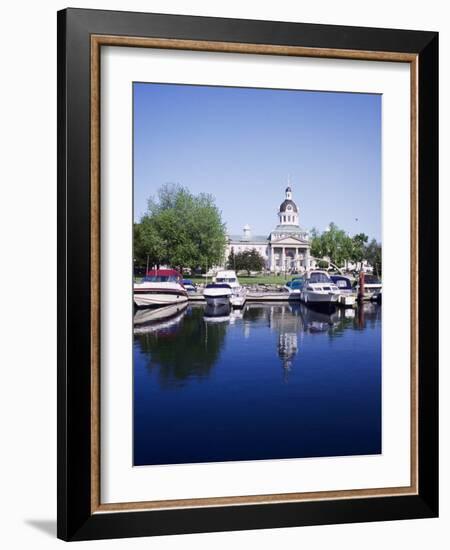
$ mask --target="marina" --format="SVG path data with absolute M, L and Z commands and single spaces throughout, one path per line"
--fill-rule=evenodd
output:
M 211 304 L 216 301 L 216 305 L 229 303 L 234 308 L 242 308 L 248 302 L 264 303 L 269 302 L 308 302 L 308 295 L 302 292 L 303 282 L 297 277 L 282 286 L 270 285 L 257 289 L 252 285 L 247 286 L 242 285 L 240 292 L 234 296 L 225 284 L 206 284 L 204 288 L 198 285 L 194 290 L 187 290 L 187 299 L 190 303 Z M 357 307 L 359 301 L 370 301 L 381 302 L 381 284 L 377 285 L 374 291 L 368 290 L 358 297 L 359 286 L 352 287 L 349 277 L 332 275 L 330 278 L 334 288 L 332 301 L 337 307 L 352 308 Z M 209 300 L 205 297 L 205 290 Z
M 262 90 L 134 83 L 136 155 L 133 238 L 133 466 L 369 455 L 381 454 L 381 342 L 382 250 L 379 208 L 379 157 L 375 153 L 371 170 L 342 171 L 344 166 L 352 166 L 358 145 L 377 142 L 362 137 L 342 147 L 342 112 L 355 113 L 354 103 L 370 103 L 368 123 L 374 136 L 379 135 L 380 97 L 309 94 Z M 208 140 L 173 164 L 173 155 L 153 156 L 161 143 L 149 129 L 165 110 L 154 110 L 157 96 L 170 112 L 187 99 L 189 108 L 178 113 L 182 120 L 192 110 L 208 108 L 218 93 L 216 106 L 205 119 L 208 127 L 229 100 L 230 116 L 209 127 Z M 283 114 L 289 102 L 297 116 L 273 132 L 255 131 L 255 121 L 267 121 L 261 110 L 245 127 L 241 123 L 267 93 Z M 333 115 L 338 112 L 338 139 L 329 150 L 323 146 L 331 134 L 319 132 L 316 122 L 331 101 Z M 167 125 L 168 116 L 161 117 L 162 137 L 173 131 L 167 150 L 178 137 L 177 125 Z M 305 145 L 319 136 L 321 160 L 316 163 Z M 261 146 L 275 139 L 265 156 L 248 145 L 262 139 Z M 330 153 L 341 149 L 339 159 L 349 156 L 346 164 L 332 165 Z M 222 125 L 233 120 L 230 133 L 221 147 Z M 292 148 L 292 156 L 273 154 L 284 141 L 283 151 Z M 342 101 L 352 103 L 347 112 L 335 107 Z M 309 104 L 315 114 L 305 127 Z M 364 189 L 371 179 L 370 205 Z M 234 117 L 237 101 L 241 106 L 239 120 Z M 185 120 L 189 133 L 198 124 Z M 291 139 L 285 140 L 286 127 L 292 128 Z M 361 129 L 361 112 L 355 127 Z M 195 140 L 182 141 L 189 148 Z M 203 153 L 212 148 L 212 156 Z M 283 119 L 277 116 L 270 123 Z

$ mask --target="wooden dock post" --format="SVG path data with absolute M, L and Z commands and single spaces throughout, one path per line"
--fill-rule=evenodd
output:
M 365 275 L 364 271 L 360 271 L 359 276 L 359 286 L 358 295 L 357 297 L 359 302 L 361 302 L 364 300 L 365 288 Z

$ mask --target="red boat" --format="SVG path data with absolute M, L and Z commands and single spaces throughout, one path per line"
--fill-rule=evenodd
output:
M 134 284 L 134 303 L 139 307 L 163 306 L 178 303 L 182 303 L 188 301 L 188 295 L 186 290 L 182 284 L 182 276 L 177 270 L 171 269 L 153 269 L 147 271 L 147 275 L 143 278 L 141 282 Z

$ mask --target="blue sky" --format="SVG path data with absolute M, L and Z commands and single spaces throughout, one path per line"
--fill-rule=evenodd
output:
M 276 225 L 278 207 L 283 200 L 289 174 L 294 198 L 300 210 L 300 225 L 306 229 L 316 227 L 322 231 L 332 221 L 352 235 L 361 231 L 381 241 L 381 95 L 178 85 L 166 84 L 134 83 L 134 215 L 137 222 L 146 210 L 147 199 L 164 183 L 178 183 L 190 189 L 192 193 L 209 192 L 214 196 L 230 234 L 241 234 L 243 225 L 249 224 L 254 235 L 267 235 Z

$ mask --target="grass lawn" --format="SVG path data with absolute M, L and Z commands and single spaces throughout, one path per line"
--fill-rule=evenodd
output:
M 292 276 L 290 274 L 286 277 L 282 275 L 278 276 L 272 275 L 268 275 L 264 276 L 263 275 L 259 276 L 238 276 L 239 283 L 243 285 L 266 284 L 276 284 L 283 285 L 294 277 L 299 276 L 297 275 Z M 204 277 L 191 277 L 187 276 L 184 278 L 192 280 L 195 284 L 199 284 L 207 282 L 210 283 L 211 281 L 211 277 L 206 278 Z M 140 282 L 141 277 L 135 277 L 135 282 Z

